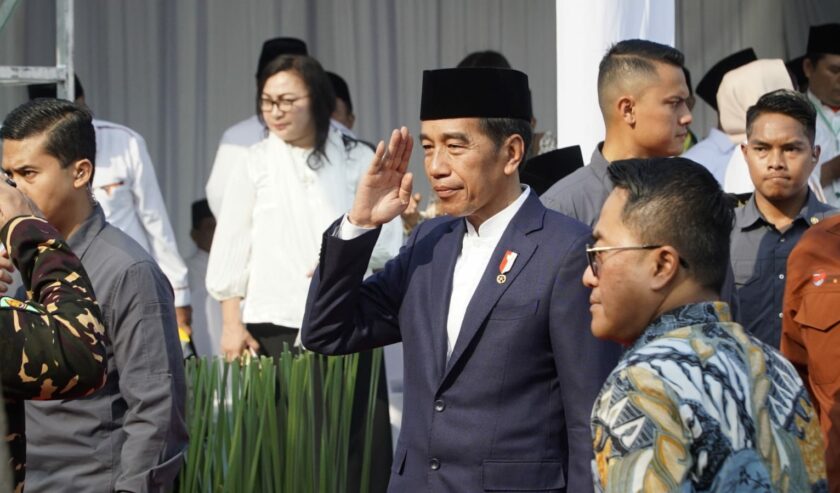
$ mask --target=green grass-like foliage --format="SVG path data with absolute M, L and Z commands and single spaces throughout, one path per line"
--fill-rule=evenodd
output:
M 187 409 L 187 425 L 191 439 L 179 480 L 179 492 L 267 492 L 275 493 L 368 491 L 373 411 L 382 358 L 379 348 L 374 352 L 365 425 L 364 459 L 360 485 L 347 485 L 347 476 L 350 426 L 359 355 L 328 357 L 309 352 L 293 353 L 287 350 L 277 360 L 261 357 L 227 363 L 222 358 L 191 358 L 185 363 L 189 394 Z

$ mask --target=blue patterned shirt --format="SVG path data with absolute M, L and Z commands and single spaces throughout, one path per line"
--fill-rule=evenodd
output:
M 625 353 L 605 383 L 595 403 L 592 416 L 592 432 L 595 456 L 593 470 L 596 491 L 607 492 L 691 491 L 702 492 L 786 492 L 827 491 L 822 441 L 818 422 L 802 383 L 794 369 L 778 352 L 745 333 L 744 328 L 732 322 L 726 303 L 702 303 L 684 306 L 660 316 Z

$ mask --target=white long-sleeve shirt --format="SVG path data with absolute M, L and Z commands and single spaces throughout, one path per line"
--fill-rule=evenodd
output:
M 222 203 L 228 181 L 232 171 L 243 165 L 250 147 L 264 139 L 267 135 L 267 130 L 256 115 L 254 115 L 233 125 L 224 132 L 220 141 L 205 191 L 209 206 L 214 215 L 218 217 L 221 211 Z
M 230 127 L 224 132 L 220 141 L 209 178 L 205 190 L 209 206 L 214 215 L 219 216 L 228 180 L 232 171 L 243 164 L 248 152 L 248 148 L 264 139 L 268 134 L 266 127 L 262 124 L 257 116 L 254 115 L 237 123 Z M 344 134 L 356 140 L 355 134 L 337 121 L 331 119 L 331 126 Z
M 246 323 L 269 323 L 294 328 L 301 327 L 311 275 L 318 262 L 322 233 L 352 205 L 359 177 L 369 165 L 374 153 L 363 144 L 357 144 L 347 151 L 339 131 L 330 130 L 325 150 L 327 157 L 315 171 L 308 166 L 307 159 L 311 151 L 288 145 L 273 133 L 249 149 L 242 167 L 230 173 L 211 250 L 206 282 L 208 291 L 217 300 L 244 297 L 242 321 Z M 371 266 L 374 270 L 397 253 L 402 243 L 402 223 L 398 218 L 383 228 Z
M 129 128 L 115 123 L 94 119 L 93 124 L 95 130 L 97 148 L 93 188 L 94 196 L 104 211 L 107 221 L 127 234 L 141 245 L 155 260 L 173 287 L 176 306 L 189 306 L 190 298 L 187 268 L 178 251 L 176 240 L 166 209 L 144 138 Z

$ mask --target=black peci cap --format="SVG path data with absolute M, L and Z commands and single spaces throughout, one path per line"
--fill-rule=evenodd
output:
M 352 113 L 353 109 L 348 85 L 344 79 L 336 73 L 327 71 L 326 73 L 330 80 L 335 93 L 336 97 L 342 100 L 346 103 L 349 112 Z
M 532 116 L 528 76 L 522 72 L 510 69 L 486 68 L 452 68 L 423 71 L 420 120 L 433 120 L 469 117 L 490 118 L 512 118 L 530 121 Z
M 807 54 L 840 54 L 840 24 L 836 23 L 832 23 L 815 26 L 810 26 L 807 48 Z
M 263 44 L 258 63 L 258 67 L 256 77 L 261 73 L 264 67 L 274 59 L 282 55 L 308 55 L 307 44 L 300 39 L 287 37 L 279 37 L 267 40 Z
M 525 162 L 519 171 L 520 182 L 529 185 L 537 195 L 541 195 L 555 183 L 570 174 L 577 169 L 585 166 L 580 146 L 574 145 L 554 150 L 533 157 Z
M 752 48 L 748 48 L 728 56 L 721 60 L 711 67 L 699 82 L 696 88 L 696 94 L 717 111 L 717 92 L 724 76 L 731 71 L 758 59 Z

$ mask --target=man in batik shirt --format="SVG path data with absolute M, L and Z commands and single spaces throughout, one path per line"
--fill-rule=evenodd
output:
M 775 350 L 747 334 L 741 326 L 732 322 L 727 305 L 717 301 L 726 274 L 729 238 L 734 216 L 715 178 L 699 164 L 682 158 L 616 161 L 607 169 L 615 188 L 606 201 L 593 233 L 594 245 L 587 248 L 590 265 L 582 279 L 591 289 L 592 332 L 596 337 L 615 340 L 629 347 L 601 389 L 592 413 L 593 469 L 596 491 L 624 493 L 642 491 L 789 492 L 826 491 L 825 467 L 819 425 L 807 394 L 793 367 Z
M 88 395 L 104 385 L 106 368 L 103 325 L 100 310 L 94 298 L 90 282 L 81 264 L 54 228 L 41 219 L 34 217 L 34 210 L 20 192 L 0 180 L 0 239 L 10 259 L 20 272 L 30 301 L 21 301 L 5 296 L 0 297 L 0 374 L 9 430 L 5 438 L 10 448 L 11 464 L 16 485 L 15 491 L 22 491 L 25 472 L 26 450 L 24 400 L 72 399 Z

